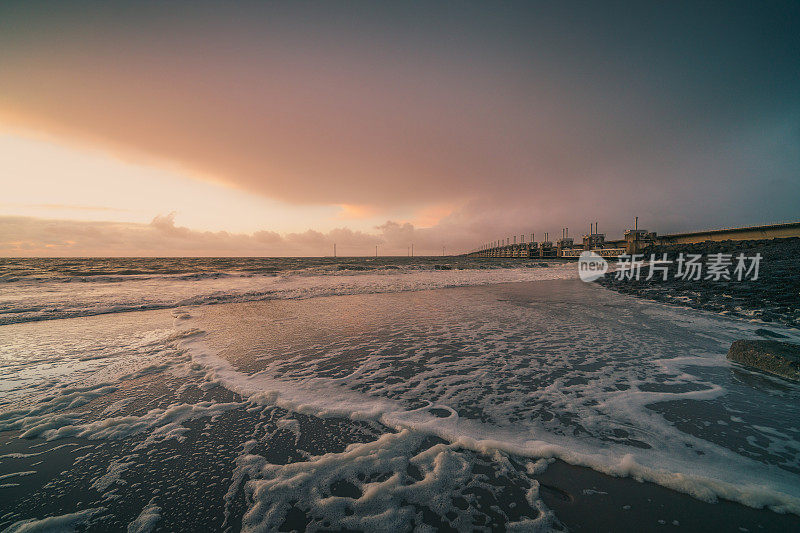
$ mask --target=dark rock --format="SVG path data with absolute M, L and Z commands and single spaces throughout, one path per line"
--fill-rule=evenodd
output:
M 800 382 L 800 345 L 786 342 L 771 340 L 739 340 L 732 344 L 727 356 L 729 360 L 779 376 L 789 380 Z
M 755 334 L 766 338 L 788 338 L 788 336 L 771 331 L 763 328 L 755 329 Z

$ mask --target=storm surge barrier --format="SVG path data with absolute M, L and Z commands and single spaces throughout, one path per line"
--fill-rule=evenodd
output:
M 638 228 L 638 216 L 632 229 L 626 230 L 622 239 L 616 240 L 606 240 L 606 235 L 598 231 L 598 223 L 590 223 L 590 231 L 582 236 L 582 242 L 578 245 L 570 235 L 568 228 L 563 228 L 561 238 L 553 241 L 546 232 L 542 241 L 535 241 L 535 234 L 531 233 L 527 243 L 524 234 L 519 235 L 519 243 L 516 236 L 486 243 L 475 249 L 460 255 L 468 257 L 503 258 L 562 258 L 567 259 L 578 258 L 583 251 L 593 251 L 602 257 L 617 257 L 624 254 L 634 254 L 651 245 L 669 245 L 707 242 L 764 240 L 794 238 L 800 238 L 800 222 L 783 223 L 757 226 L 706 230 L 694 232 L 657 235 L 657 233 Z

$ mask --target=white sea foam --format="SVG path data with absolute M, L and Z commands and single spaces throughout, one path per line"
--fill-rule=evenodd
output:
M 31 471 L 27 471 L 13 472 L 8 474 L 0 475 L 0 480 L 4 480 L 9 478 L 16 477 L 27 476 L 31 475 L 36 474 L 36 470 L 29 470 Z
M 343 453 L 330 453 L 304 461 L 282 465 L 270 464 L 260 455 L 244 454 L 237 459 L 237 473 L 246 473 L 251 480 L 247 482 L 246 489 L 253 504 L 243 518 L 243 531 L 277 530 L 283 523 L 294 502 L 302 502 L 310 521 L 309 528 L 339 529 L 343 528 L 370 531 L 399 531 L 407 529 L 414 521 L 421 527 L 423 509 L 431 511 L 437 516 L 451 516 L 450 525 L 460 530 L 473 529 L 477 523 L 476 491 L 482 489 L 492 493 L 497 487 L 491 480 L 474 472 L 475 456 L 452 445 L 438 444 L 428 447 L 423 446 L 424 434 L 407 430 L 396 433 L 388 433 L 373 442 L 350 445 Z M 524 483 L 528 487 L 523 499 L 528 509 L 520 509 L 521 516 L 504 524 L 508 530 L 547 531 L 552 524 L 553 516 L 538 497 L 538 482 L 526 478 Z M 499 475 L 510 473 L 498 456 Z
M 161 518 L 161 508 L 155 505 L 155 499 L 153 499 L 145 506 L 135 520 L 130 523 L 127 528 L 127 533 L 148 533 L 153 530 Z
M 91 508 L 72 513 L 56 516 L 47 517 L 42 519 L 28 519 L 20 521 L 14 523 L 5 530 L 5 533 L 38 533 L 62 531 L 74 531 L 79 525 L 83 525 L 89 522 L 93 516 L 103 512 L 105 508 L 100 507 L 98 508 Z
M 101 439 L 119 439 L 146 432 L 148 436 L 144 445 L 159 441 L 171 439 L 182 440 L 184 433 L 189 430 L 181 424 L 187 421 L 201 418 L 217 416 L 227 411 L 241 407 L 241 403 L 234 402 L 228 403 L 201 402 L 194 404 L 173 404 L 163 409 L 159 408 L 153 409 L 141 416 L 127 416 L 111 417 L 81 424 L 75 422 L 81 418 L 74 416 L 50 416 L 37 421 L 20 436 L 24 438 L 41 437 L 49 441 L 67 437 L 80 437 L 92 440 Z
M 321 378 L 321 370 L 339 364 L 339 345 L 315 346 L 316 357 L 289 352 L 268 361 L 260 372 L 246 374 L 215 354 L 201 335 L 181 342 L 195 361 L 209 370 L 209 377 L 254 402 L 270 403 L 299 413 L 377 420 L 391 428 L 440 437 L 454 445 L 488 454 L 498 451 L 534 458 L 556 458 L 608 474 L 653 482 L 709 502 L 721 498 L 800 515 L 800 486 L 797 474 L 784 468 L 796 461 L 798 436 L 765 431 L 773 438 L 762 451 L 784 452 L 789 458 L 783 464 L 778 455 L 765 463 L 697 435 L 681 431 L 661 414 L 647 407 L 660 402 L 721 402 L 737 395 L 710 376 L 731 366 L 717 350 L 758 326 L 702 313 L 640 302 L 594 287 L 585 289 L 595 301 L 584 301 L 579 315 L 570 301 L 547 306 L 489 304 L 493 310 L 474 309 L 476 302 L 453 303 L 454 323 L 420 325 L 424 330 L 418 339 L 408 332 L 418 325 L 400 327 L 393 337 L 396 343 L 379 342 L 360 344 L 353 338 L 341 339 L 341 344 L 360 347 L 357 363 Z M 200 327 L 210 322 L 183 318 L 177 322 L 184 327 Z M 271 523 L 267 513 L 259 515 L 257 522 Z M 689 372 L 692 368 L 705 368 L 712 374 Z M 569 314 L 569 323 L 563 323 L 562 313 Z M 500 328 L 491 320 L 503 321 Z M 435 347 L 448 346 L 444 353 Z
M 136 464 L 132 461 L 112 461 L 107 468 L 106 473 L 93 479 L 91 484 L 91 488 L 100 492 L 105 492 L 113 485 L 120 483 L 125 483 L 122 479 L 122 475 L 131 465 Z

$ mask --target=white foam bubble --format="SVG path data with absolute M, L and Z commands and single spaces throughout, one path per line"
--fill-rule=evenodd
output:
M 243 518 L 243 531 L 276 530 L 282 525 L 294 503 L 301 502 L 310 523 L 309 528 L 339 529 L 343 528 L 370 531 L 402 531 L 415 522 L 419 528 L 425 529 L 423 510 L 429 510 L 439 517 L 450 517 L 449 525 L 460 530 L 473 529 L 478 522 L 474 518 L 480 511 L 475 505 L 474 492 L 478 487 L 490 490 L 496 488 L 473 471 L 474 457 L 451 445 L 439 444 L 427 448 L 423 446 L 424 434 L 403 430 L 398 433 L 388 433 L 373 442 L 350 445 L 343 453 L 330 453 L 304 461 L 282 465 L 270 464 L 258 455 L 242 455 L 237 462 L 238 469 L 246 471 L 251 480 L 246 483 L 246 489 L 253 503 Z M 538 483 L 525 479 L 528 487 L 525 499 L 529 508 L 524 515 L 504 524 L 508 530 L 548 531 L 554 518 L 538 497 Z M 414 476 L 407 472 L 415 468 Z
M 5 531 L 7 533 L 32 533 L 62 531 L 74 531 L 78 526 L 86 524 L 90 521 L 92 517 L 107 510 L 101 506 L 63 515 L 47 517 L 42 519 L 28 519 L 16 522 L 10 525 Z
M 107 468 L 106 473 L 92 480 L 91 487 L 99 492 L 105 492 L 113 485 L 123 482 L 122 478 L 122 474 L 129 469 L 129 467 L 136 463 L 132 461 L 112 461 Z
M 152 499 L 142 510 L 135 520 L 130 523 L 127 528 L 127 533 L 149 533 L 154 529 L 161 518 L 161 508 L 155 504 L 155 499 Z

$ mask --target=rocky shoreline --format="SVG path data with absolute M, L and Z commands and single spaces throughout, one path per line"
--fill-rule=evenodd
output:
M 647 267 L 643 268 L 640 279 L 617 279 L 612 273 L 596 281 L 602 285 L 616 291 L 662 302 L 696 308 L 796 327 L 800 327 L 800 280 L 798 264 L 800 257 L 800 237 L 776 240 L 711 242 L 664 246 L 650 246 L 642 251 L 644 260 L 648 261 L 653 253 L 659 259 L 665 252 L 673 263 L 669 265 L 669 273 L 665 282 L 660 274 L 646 281 Z M 674 262 L 680 253 L 687 254 L 702 254 L 704 264 L 709 261 L 708 255 L 721 253 L 738 255 L 743 252 L 747 258 L 761 253 L 758 280 L 745 279 L 739 282 L 733 275 L 730 280 L 718 280 L 706 279 L 706 270 L 704 265 L 703 278 L 697 281 L 680 279 L 676 277 L 677 266 Z

